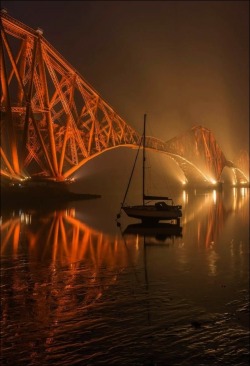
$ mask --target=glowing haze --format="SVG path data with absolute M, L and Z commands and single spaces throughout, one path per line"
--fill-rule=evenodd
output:
M 43 29 L 43 35 L 65 58 L 100 94 L 126 122 L 141 132 L 144 112 L 148 114 L 151 135 L 164 140 L 168 140 L 198 124 L 212 130 L 218 142 L 228 159 L 235 159 L 242 148 L 249 150 L 249 1 L 69 1 L 2 1 L 0 6 L 7 9 L 10 16 L 35 29 L 39 27 Z

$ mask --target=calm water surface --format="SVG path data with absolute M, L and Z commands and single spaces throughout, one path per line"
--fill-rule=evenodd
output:
M 126 232 L 126 227 L 136 222 L 121 215 L 120 227 L 115 220 L 120 204 L 120 197 L 104 196 L 100 199 L 69 203 L 67 207 L 35 210 L 29 209 L 3 209 L 1 216 L 1 365 L 175 365 L 248 365 L 249 357 L 249 189 L 231 189 L 221 192 L 181 192 L 175 197 L 183 206 L 183 216 L 180 230 L 169 229 L 160 234 L 155 232 L 140 235 Z

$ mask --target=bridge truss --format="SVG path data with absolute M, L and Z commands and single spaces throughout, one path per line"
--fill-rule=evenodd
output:
M 0 151 L 1 159 L 1 177 L 20 180 L 30 177 L 37 177 L 59 181 L 64 181 L 71 177 L 74 173 L 88 161 L 107 150 L 121 146 L 134 147 L 139 145 L 141 136 L 119 116 L 83 78 L 45 39 L 41 29 L 34 30 L 9 16 L 5 11 L 1 11 L 1 143 Z M 224 167 L 228 166 L 233 168 L 238 179 L 246 179 L 245 174 L 232 163 L 228 162 L 211 132 L 203 127 L 197 126 L 190 131 L 167 142 L 151 137 L 146 138 L 146 148 L 164 152 L 174 159 L 184 173 L 188 180 L 218 180 Z
M 6 14 L 1 14 L 2 27 L 1 32 L 1 68 L 2 72 L 1 119 L 1 174 L 12 177 L 21 178 L 27 175 L 37 175 L 54 178 L 56 180 L 64 180 L 77 170 L 91 158 L 108 149 L 123 145 L 138 145 L 140 138 L 137 132 L 126 123 L 58 52 L 43 38 L 41 28 L 35 31 L 11 18 Z

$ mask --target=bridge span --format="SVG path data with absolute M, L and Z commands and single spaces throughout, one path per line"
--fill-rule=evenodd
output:
M 21 180 L 31 177 L 38 177 L 58 181 L 65 181 L 73 177 L 75 172 L 91 159 L 108 150 L 123 146 L 134 148 L 139 146 L 141 136 L 131 125 L 124 121 L 90 84 L 86 82 L 77 70 L 44 38 L 42 29 L 33 29 L 8 15 L 6 11 L 1 10 L 1 145 L 0 149 L 1 159 L 1 178 L 12 180 Z M 233 170 L 235 177 L 235 182 L 249 182 L 249 176 L 238 166 L 227 160 L 211 131 L 201 126 L 195 126 L 190 130 L 168 141 L 164 141 L 150 136 L 146 136 L 146 148 L 164 153 L 175 160 L 189 182 L 206 182 L 219 181 L 224 168 L 228 167 Z

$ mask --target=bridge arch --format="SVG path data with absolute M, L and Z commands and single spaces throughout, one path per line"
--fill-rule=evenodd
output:
M 221 174 L 220 181 L 229 183 L 230 185 L 235 186 L 241 186 L 248 185 L 249 183 L 249 178 L 242 169 L 241 169 L 233 164 L 234 163 L 229 162 L 224 168 Z M 228 170 L 230 173 L 230 175 L 228 174 L 227 173 Z

